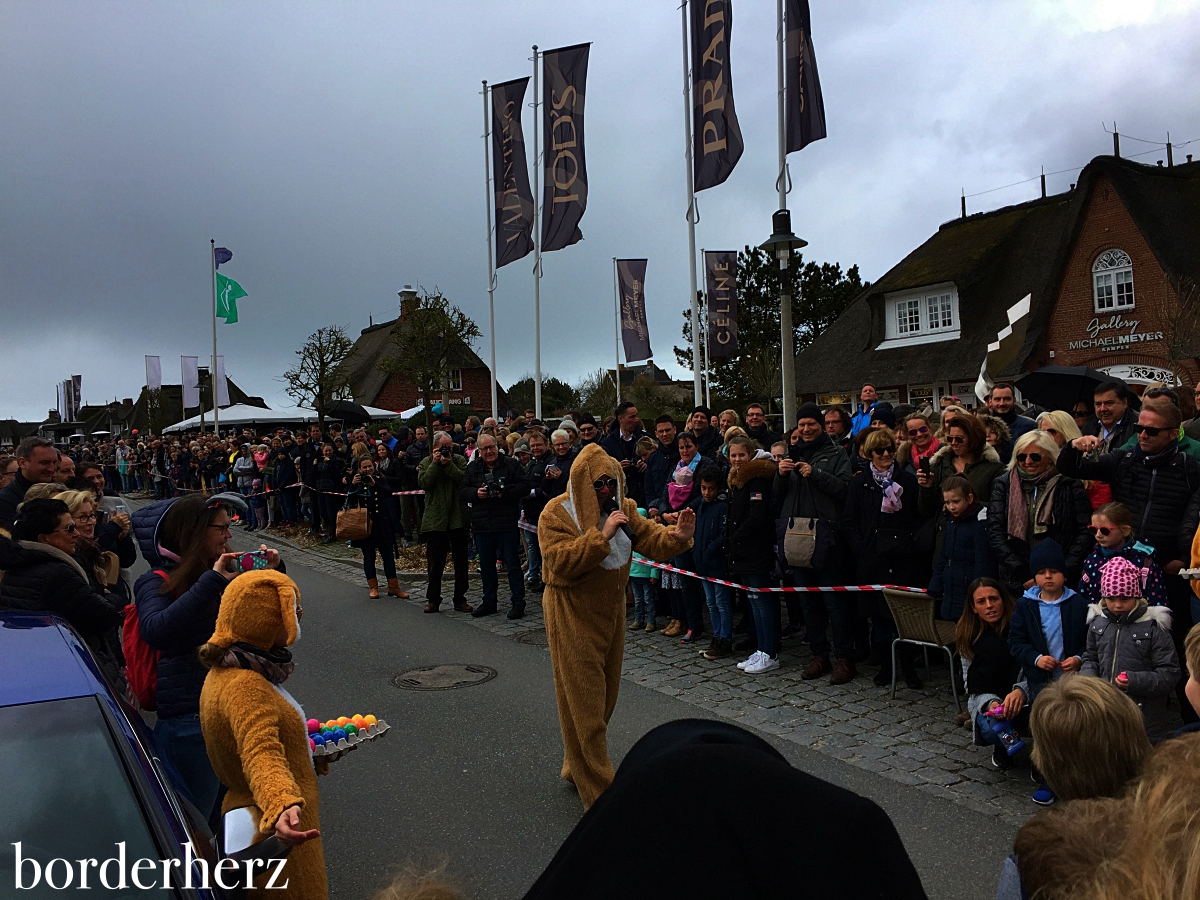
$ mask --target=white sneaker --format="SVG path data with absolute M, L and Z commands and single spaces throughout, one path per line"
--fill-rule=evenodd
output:
M 780 667 L 778 659 L 772 658 L 766 654 L 760 651 L 759 655 L 759 659 L 749 663 L 744 670 L 747 674 L 758 674 L 767 672 Z
M 761 651 L 755 651 L 745 660 L 737 664 L 737 669 L 746 670 L 753 663 L 757 662 L 759 656 L 764 655 Z

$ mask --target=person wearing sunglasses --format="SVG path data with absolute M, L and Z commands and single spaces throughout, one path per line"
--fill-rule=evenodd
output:
M 620 684 L 626 626 L 625 596 L 633 550 L 645 559 L 662 562 L 691 548 L 696 519 L 694 509 L 682 508 L 674 525 L 667 528 L 639 515 L 635 502 L 624 494 L 624 477 L 620 464 L 597 445 L 586 445 L 570 468 L 568 491 L 550 500 L 538 519 L 545 588 L 543 606 L 564 749 L 561 777 L 575 785 L 586 810 L 613 781 L 614 771 L 608 753 L 606 725 L 615 708 Z
M 940 449 L 942 445 L 935 435 L 934 430 L 926 416 L 921 413 L 912 413 L 904 420 L 903 426 L 906 437 L 899 445 L 897 460 L 901 466 L 916 474 L 921 459 L 932 457 Z
M 12 530 L 13 540 L 0 539 L 0 567 L 5 573 L 0 586 L 0 609 L 48 611 L 63 618 L 77 631 L 91 650 L 106 678 L 115 691 L 124 693 L 125 683 L 120 670 L 120 662 L 108 639 L 123 620 L 119 608 L 94 589 L 87 573 L 75 557 L 77 525 L 67 504 L 58 499 L 27 499 L 19 508 Z
M 1153 558 L 1153 549 L 1135 539 L 1133 518 L 1129 508 L 1120 503 L 1109 502 L 1096 509 L 1087 528 L 1096 543 L 1091 552 L 1085 560 L 1078 592 L 1089 605 L 1099 603 L 1102 598 L 1100 587 L 1101 568 L 1111 559 L 1120 556 L 1132 563 L 1143 573 L 1143 589 L 1146 600 L 1152 606 L 1168 604 L 1168 597 L 1163 572 Z
M 1092 544 L 1087 528 L 1092 510 L 1083 484 L 1076 478 L 1061 474 L 1056 465 L 1061 451 L 1047 431 L 1034 430 L 1020 436 L 1015 442 L 1013 456 L 1006 471 L 995 482 L 988 507 L 989 542 L 998 560 L 1000 579 L 1010 593 L 1018 597 L 1034 584 L 1034 573 L 1030 568 L 1030 553 L 1042 541 L 1052 537 L 1062 549 L 1067 567 L 1064 572 L 1068 585 L 1076 584 Z
M 880 429 L 869 434 L 862 448 L 870 460 L 870 468 L 854 475 L 848 487 L 840 527 L 857 565 L 857 584 L 919 585 L 927 582 L 930 560 L 920 560 L 914 535 L 919 525 L 917 478 L 894 462 L 897 445 L 890 429 Z M 881 593 L 871 593 L 867 596 L 873 623 L 872 641 L 881 663 L 881 670 L 875 677 L 876 684 L 885 685 L 893 681 L 891 642 L 897 635 L 893 618 Z M 922 685 L 915 668 L 915 651 L 911 645 L 901 645 L 896 651 L 906 683 L 916 690 Z

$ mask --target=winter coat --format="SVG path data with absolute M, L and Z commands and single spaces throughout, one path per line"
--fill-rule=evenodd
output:
M 1012 451 L 1018 438 L 1024 434 L 1037 429 L 1036 421 L 1028 417 L 1019 415 L 1014 410 L 1007 414 L 996 416 L 1007 425 L 1010 432 L 1010 440 L 1003 445 L 1000 455 L 1002 460 L 1006 465 L 1011 459 Z
M 630 464 L 627 468 L 623 468 L 626 484 L 626 496 L 637 501 L 638 506 L 646 507 L 646 496 L 644 480 L 645 471 L 638 469 L 639 458 L 635 449 L 637 443 L 640 438 L 650 436 L 640 428 L 633 433 L 630 439 L 626 441 L 619 428 L 603 438 L 600 443 L 602 449 L 619 462 L 628 460 Z
M 276 489 L 281 489 L 294 485 L 297 481 L 297 471 L 294 461 L 287 453 L 278 453 L 275 458 L 271 485 Z
M 1105 481 L 1111 485 L 1114 499 L 1130 508 L 1139 540 L 1155 548 L 1154 558 L 1162 567 L 1174 560 L 1187 560 L 1189 548 L 1200 517 L 1200 462 L 1175 448 L 1152 458 L 1146 456 L 1140 447 L 1132 451 L 1116 450 L 1086 461 L 1083 454 L 1068 444 L 1062 448 L 1058 462 L 1059 471 L 1077 478 Z
M 1130 405 L 1123 415 L 1114 425 L 1109 437 L 1107 446 L 1102 446 L 1103 451 L 1115 450 L 1123 446 L 1131 436 L 1135 435 L 1134 427 L 1137 423 L 1139 413 Z M 1103 432 L 1103 427 L 1097 417 L 1093 414 L 1081 429 L 1082 434 L 1095 436 L 1104 441 Z
M 0 490 L 0 527 L 10 534 L 16 518 L 16 508 L 23 500 L 26 492 L 32 484 L 19 470 L 10 484 Z
M 314 467 L 316 462 L 321 456 L 320 448 L 309 441 L 301 445 L 297 445 L 293 452 L 293 458 L 297 467 L 301 480 L 310 487 L 315 487 Z
M 320 458 L 314 464 L 314 486 L 318 491 L 338 492 L 342 491 L 345 485 L 346 466 L 338 456 L 335 454 L 328 459 Z
M 239 456 L 233 465 L 232 473 L 235 480 L 235 486 L 241 491 L 251 490 L 254 479 L 259 478 L 259 470 L 253 456 Z
M 758 444 L 760 449 L 770 452 L 772 445 L 783 440 L 780 435 L 775 433 L 764 423 L 756 432 L 748 426 L 742 426 L 748 436 Z
M 503 455 L 498 455 L 494 469 L 489 470 L 482 456 L 478 455 L 467 466 L 460 490 L 460 497 L 470 505 L 470 524 L 473 532 L 494 533 L 517 529 L 521 502 L 529 495 L 530 487 L 529 479 L 520 463 L 514 458 Z M 493 482 L 500 490 L 500 497 L 480 498 L 477 493 L 479 488 L 484 487 L 489 473 L 495 477 Z
M 448 464 L 442 465 L 430 455 L 422 459 L 418 467 L 417 484 L 420 489 L 425 491 L 425 509 L 421 522 L 421 531 L 426 532 L 438 532 L 466 528 L 469 522 L 470 512 L 466 503 L 460 495 L 460 487 L 468 465 L 465 458 L 453 453 Z
M 647 470 L 644 477 L 647 510 L 656 509 L 661 512 L 669 509 L 666 493 L 666 486 L 680 458 L 677 447 L 673 442 L 669 447 L 660 442 L 657 449 L 647 458 Z
M 1100 602 L 1100 580 L 1101 568 L 1115 556 L 1120 556 L 1128 560 L 1140 569 L 1148 569 L 1148 574 L 1143 589 L 1143 596 L 1151 606 L 1166 605 L 1168 597 L 1164 574 L 1146 545 L 1131 540 L 1111 555 L 1106 554 L 1100 545 L 1096 544 L 1084 562 L 1082 574 L 1079 581 L 1078 591 L 1087 603 L 1091 604 Z
M 371 525 L 371 534 L 366 541 L 352 541 L 351 545 L 361 549 L 368 545 L 375 546 L 391 545 L 394 540 L 394 533 L 386 502 L 391 497 L 392 487 L 386 476 L 377 473 L 372 476 L 374 484 L 368 483 L 365 478 L 360 480 L 358 484 L 350 484 L 348 488 L 347 504 L 351 507 L 367 509 Z
M 947 444 L 934 453 L 930 461 L 930 469 L 933 480 L 933 487 L 920 489 L 919 511 L 922 518 L 934 517 L 943 507 L 942 485 L 950 475 L 961 474 L 971 482 L 977 501 L 983 504 L 988 503 L 992 495 L 993 483 L 1004 472 L 1004 465 L 994 448 L 986 445 L 981 456 L 966 466 L 962 473 L 956 473 L 952 448 Z
M 1171 633 L 1171 612 L 1164 606 L 1148 606 L 1143 602 L 1124 615 L 1116 616 L 1102 602 L 1089 605 L 1087 613 L 1087 634 L 1081 674 L 1100 677 L 1114 684 L 1118 675 L 1125 673 L 1129 682 L 1124 690 L 1142 711 L 1148 736 L 1154 744 L 1168 736 L 1178 723 L 1169 713 L 1168 706 L 1180 676 L 1180 667 Z
M 996 562 L 989 543 L 987 528 L 987 509 L 976 502 L 958 520 L 946 513 L 942 546 L 929 587 L 929 593 L 941 598 L 940 619 L 955 622 L 959 619 L 968 600 L 967 588 L 976 578 L 995 575 Z
M 976 720 L 977 716 L 988 710 L 994 702 L 1002 702 L 1013 689 L 1020 689 L 1028 699 L 1029 693 L 1028 685 L 1021 675 L 1021 664 L 1013 658 L 1008 642 L 1010 631 L 1010 625 L 999 634 L 986 624 L 971 646 L 972 659 L 961 658 L 964 683 L 967 695 L 966 705 L 971 717 L 973 744 L 977 746 L 990 746 L 980 733 Z
M 696 574 L 712 577 L 724 577 L 727 569 L 727 561 L 724 545 L 725 528 L 729 504 L 727 495 L 722 493 L 712 502 L 702 500 L 696 510 L 696 521 L 692 553 Z
M 1065 573 L 1068 585 L 1077 583 L 1086 557 L 1092 544 L 1092 538 L 1086 529 L 1091 519 L 1092 507 L 1082 483 L 1074 478 L 1061 474 L 1052 499 L 1052 521 L 1039 540 L 1054 539 L 1063 550 L 1068 569 Z M 999 564 L 999 578 L 1014 595 L 1025 591 L 1024 584 L 1035 576 L 1029 569 L 1029 558 L 1034 545 L 1008 535 L 1008 512 L 1011 471 L 1007 471 L 995 481 L 987 513 L 989 542 Z
M 910 586 L 920 567 L 914 556 L 915 533 L 919 523 L 917 511 L 918 487 L 915 476 L 896 466 L 893 480 L 903 488 L 900 512 L 882 513 L 883 492 L 870 471 L 855 474 L 850 483 L 839 527 L 856 561 L 858 577 L 861 583 L 887 583 Z
M 1018 599 L 1010 628 L 1009 645 L 1015 659 L 1021 663 L 1025 677 L 1029 685 L 1030 702 L 1061 670 L 1047 671 L 1036 667 L 1038 657 L 1049 654 L 1049 646 L 1042 625 L 1040 609 L 1042 602 L 1039 598 L 1040 590 L 1035 584 Z M 1071 588 L 1065 588 L 1064 595 L 1059 604 L 1063 634 L 1063 653 L 1060 662 L 1073 656 L 1082 657 L 1086 644 L 1086 604 Z
M 729 502 L 726 516 L 725 547 L 728 559 L 727 570 L 728 575 L 769 574 L 775 567 L 775 519 L 771 491 L 773 482 L 777 474 L 777 465 L 773 460 L 753 459 L 729 473 Z
M 797 449 L 801 445 L 793 445 L 788 458 L 809 463 L 813 470 L 806 479 L 796 470 L 786 474 L 777 474 L 773 483 L 773 493 L 778 505 L 776 512 L 777 517 L 822 518 L 835 523 L 839 520 L 852 474 L 849 459 L 839 445 L 827 436 L 817 442 L 822 445 L 809 454 L 801 455 Z
M 580 451 L 573 449 L 565 456 L 559 456 L 553 452 L 545 458 L 544 463 L 541 467 L 539 481 L 533 487 L 541 501 L 539 513 L 552 498 L 566 492 L 569 482 L 571 467 Z M 551 467 L 557 468 L 561 474 L 556 478 L 546 478 L 545 469 Z
M 431 455 L 429 442 L 419 442 L 414 440 L 404 452 L 402 459 L 402 467 L 405 474 L 405 479 L 410 478 L 415 482 L 418 476 L 419 467 L 422 461 Z M 412 489 L 405 486 L 403 489 Z
M 714 460 L 718 459 L 723 442 L 720 432 L 711 426 L 701 435 L 696 435 L 693 431 L 698 453 L 702 456 Z

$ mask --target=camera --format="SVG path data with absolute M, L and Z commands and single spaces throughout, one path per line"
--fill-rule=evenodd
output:
M 447 459 L 451 458 L 452 454 L 452 448 L 445 446 L 439 448 L 437 452 L 442 458 Z
M 497 498 L 501 497 L 504 487 L 504 482 L 503 477 L 497 477 L 492 473 L 487 473 L 484 477 L 484 486 L 486 490 L 488 498 Z

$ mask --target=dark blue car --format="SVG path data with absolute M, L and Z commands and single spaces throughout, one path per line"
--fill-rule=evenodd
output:
M 152 734 L 137 713 L 111 691 L 86 646 L 67 624 L 50 614 L 0 612 L 0 864 L 0 896 L 51 897 L 75 896 L 85 874 L 90 896 L 113 898 L 177 897 L 198 900 L 223 900 L 241 895 L 241 890 L 221 891 L 214 882 L 215 855 L 210 832 L 195 808 L 175 790 L 165 765 L 158 759 Z M 241 870 L 228 865 L 221 881 L 232 886 L 240 880 Z

